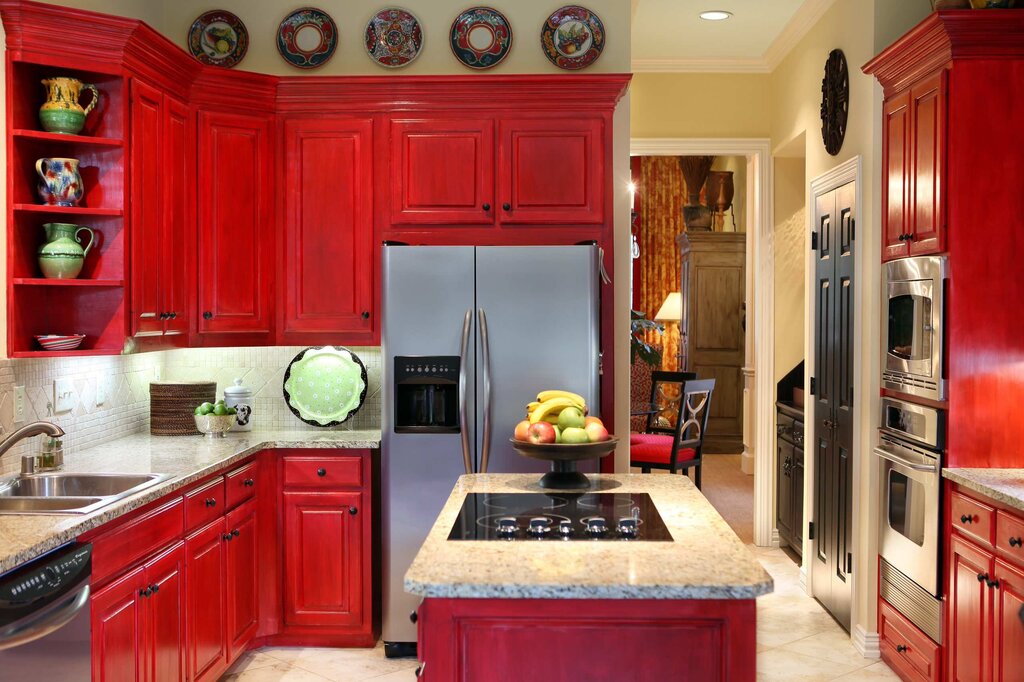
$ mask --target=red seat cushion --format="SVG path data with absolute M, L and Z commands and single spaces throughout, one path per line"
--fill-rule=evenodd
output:
M 630 449 L 631 463 L 636 466 L 643 462 L 666 464 L 670 463 L 673 440 L 672 436 L 653 434 L 631 434 L 630 441 Z M 677 454 L 677 463 L 696 458 L 696 450 L 692 448 L 682 448 Z

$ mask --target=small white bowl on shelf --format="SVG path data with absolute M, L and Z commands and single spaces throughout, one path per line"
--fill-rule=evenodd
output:
M 236 419 L 235 415 L 219 415 L 209 414 L 207 415 L 194 415 L 196 426 L 200 432 L 211 438 L 224 437 L 229 430 L 234 426 Z
M 70 335 L 39 335 L 35 336 L 36 340 L 44 350 L 53 351 L 65 351 L 77 349 L 85 338 L 85 334 L 74 334 Z

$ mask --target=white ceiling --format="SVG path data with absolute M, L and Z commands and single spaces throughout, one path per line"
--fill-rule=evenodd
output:
M 779 60 L 792 39 L 815 14 L 814 20 L 831 4 L 831 0 L 633 0 L 632 37 L 633 71 L 766 71 Z M 699 13 L 709 10 L 727 10 L 734 15 L 727 20 L 716 22 L 699 19 Z

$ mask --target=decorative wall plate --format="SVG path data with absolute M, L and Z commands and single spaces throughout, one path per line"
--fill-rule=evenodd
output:
M 314 8 L 304 8 L 292 12 L 281 22 L 277 37 L 277 47 L 283 58 L 295 67 L 306 69 L 311 69 L 321 66 L 331 58 L 337 46 L 338 36 L 337 26 L 331 17 L 321 10 Z
M 188 44 L 191 54 L 199 61 L 204 64 L 229 68 L 238 64 L 246 54 L 249 44 L 249 35 L 244 23 L 233 13 L 223 10 L 213 10 L 204 13 L 195 19 L 189 31 Z
M 822 139 L 827 152 L 834 156 L 840 152 L 845 138 L 849 105 L 849 81 L 848 66 L 843 52 L 837 48 L 830 52 L 825 65 L 821 90 L 822 98 L 820 109 Z
M 458 60 L 472 69 L 488 69 L 500 63 L 507 55 L 511 47 L 513 38 L 511 27 L 504 15 L 490 7 L 474 7 L 461 12 L 453 22 L 450 32 L 450 42 L 453 52 Z
M 419 56 L 423 43 L 423 34 L 420 22 L 412 13 L 400 8 L 386 8 L 376 13 L 367 24 L 364 39 L 364 44 L 369 55 L 373 60 L 382 66 L 390 68 L 397 68 L 407 65 Z
M 560 68 L 568 70 L 578 70 L 588 66 L 598 59 L 604 48 L 605 32 L 603 24 L 599 17 L 591 11 L 581 6 L 569 5 L 556 10 L 547 20 L 542 28 L 541 35 L 542 49 L 550 61 Z
M 358 411 L 365 399 L 368 384 L 365 366 L 355 354 L 343 347 L 324 346 L 307 348 L 296 355 L 285 371 L 283 386 L 284 398 L 289 408 L 300 420 L 314 426 L 329 427 L 342 424 Z

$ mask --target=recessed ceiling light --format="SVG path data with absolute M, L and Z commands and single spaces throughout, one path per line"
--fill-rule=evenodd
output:
M 702 19 L 710 21 L 720 21 L 728 19 L 732 16 L 731 12 L 720 10 L 715 10 L 713 11 L 709 11 L 701 12 L 699 16 Z

